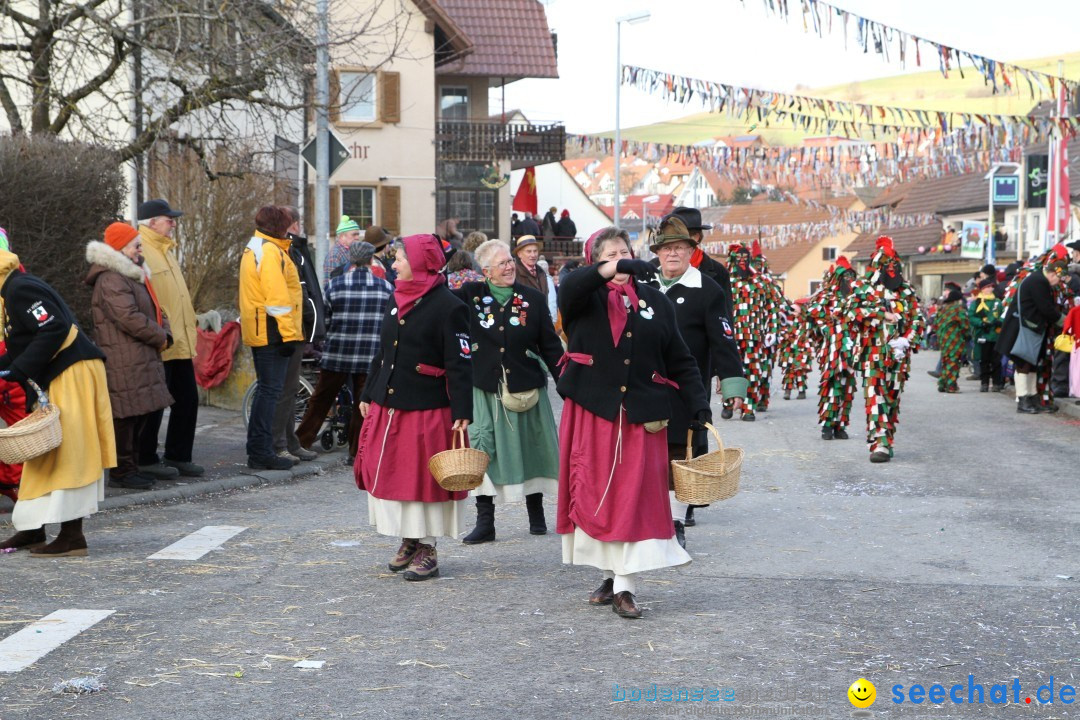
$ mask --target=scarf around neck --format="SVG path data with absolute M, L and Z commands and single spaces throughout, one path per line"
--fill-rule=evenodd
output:
M 605 283 L 608 289 L 607 300 L 607 313 L 609 325 L 612 335 L 613 344 L 617 347 L 621 339 L 628 320 L 628 310 L 624 298 L 629 299 L 629 312 L 637 312 L 639 299 L 632 279 L 621 286 L 612 282 Z
M 404 251 L 412 271 L 412 280 L 405 281 L 398 279 L 393 293 L 397 305 L 399 318 L 403 318 L 416 304 L 421 298 L 437 286 L 445 283 L 445 278 L 440 272 L 446 261 L 440 242 L 434 235 L 421 234 L 403 238 Z

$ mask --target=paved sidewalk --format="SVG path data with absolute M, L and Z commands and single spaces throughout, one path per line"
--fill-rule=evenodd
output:
M 315 461 L 301 463 L 289 471 L 253 470 L 247 467 L 246 443 L 246 430 L 240 412 L 200 405 L 193 456 L 193 460 L 206 468 L 206 474 L 200 478 L 181 478 L 177 481 L 159 481 L 152 490 L 137 490 L 114 488 L 106 485 L 106 498 L 100 509 L 104 510 L 187 498 L 262 484 L 277 483 L 321 473 L 328 468 L 339 469 L 345 457 L 344 448 L 322 454 Z M 10 500 L 0 497 L 0 513 L 9 513 L 13 505 Z M 169 419 L 167 413 L 161 428 L 162 444 Z

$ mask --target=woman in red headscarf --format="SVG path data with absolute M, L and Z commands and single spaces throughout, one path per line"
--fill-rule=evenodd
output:
M 668 498 L 668 442 L 665 428 L 671 413 L 669 387 L 677 390 L 697 428 L 712 418 L 698 366 L 678 331 L 674 306 L 661 292 L 639 281 L 655 275 L 657 269 L 646 261 L 633 259 L 626 233 L 611 226 L 593 235 L 585 249 L 587 265 L 564 278 L 558 299 L 569 341 L 558 389 L 564 400 L 560 432 L 560 465 L 557 532 L 563 535 L 563 563 L 594 566 L 604 572 L 603 584 L 589 597 L 592 605 L 613 605 L 614 612 L 629 619 L 642 616 L 635 599 L 635 577 L 640 572 L 690 563 L 690 557 L 677 541 Z
M 456 537 L 464 528 L 464 502 L 467 492 L 445 492 L 428 471 L 428 458 L 451 447 L 453 432 L 466 429 L 472 419 L 472 393 L 468 309 L 446 286 L 441 270 L 446 263 L 445 246 L 435 235 L 416 235 L 403 238 L 392 267 L 398 275 L 394 295 L 388 304 L 381 329 L 380 350 L 371 363 L 359 408 L 364 417 L 354 469 L 357 486 L 368 493 L 369 520 L 380 534 L 401 538 L 401 547 L 388 565 L 393 572 L 404 571 L 404 579 L 419 582 L 439 574 L 435 543 L 436 536 Z

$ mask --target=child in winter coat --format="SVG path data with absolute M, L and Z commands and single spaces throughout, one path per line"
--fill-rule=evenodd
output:
M 994 295 L 995 279 L 987 278 L 979 282 L 977 295 L 968 309 L 968 318 L 970 323 L 972 336 L 980 356 L 980 369 L 981 392 L 988 392 L 992 379 L 994 392 L 1001 392 L 1004 385 L 1000 358 L 1000 354 L 996 349 L 997 338 L 1001 331 L 1002 321 L 1002 302 Z

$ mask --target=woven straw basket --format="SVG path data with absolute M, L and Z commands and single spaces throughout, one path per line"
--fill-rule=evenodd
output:
M 691 458 L 691 445 L 692 431 L 688 431 L 687 450 L 687 460 L 676 460 L 671 463 L 676 499 L 681 502 L 693 505 L 705 505 L 733 497 L 738 491 L 744 451 L 740 448 L 725 448 L 716 428 L 710 424 L 705 424 L 716 440 L 718 449 L 696 458 Z
M 50 402 L 42 389 L 32 380 L 27 380 L 38 395 L 38 405 L 29 415 L 9 427 L 0 429 L 0 462 L 8 464 L 18 464 L 46 453 L 61 445 L 62 435 L 60 420 L 60 409 Z
M 465 447 L 465 431 L 459 430 L 453 437 L 451 449 L 437 453 L 430 458 L 428 468 L 442 489 L 452 492 L 471 491 L 480 486 L 490 460 L 489 456 L 482 451 Z

